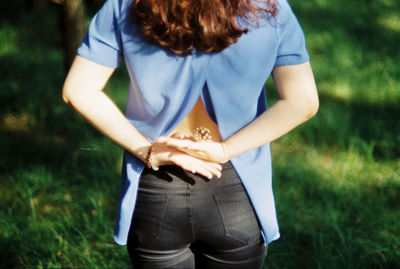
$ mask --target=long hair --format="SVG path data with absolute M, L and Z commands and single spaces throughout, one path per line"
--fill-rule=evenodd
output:
M 206 52 L 218 52 L 239 40 L 240 36 L 249 30 L 245 27 L 240 27 L 237 23 L 238 18 L 245 19 L 257 23 L 257 19 L 266 16 L 275 16 L 277 11 L 276 1 L 272 0 L 135 0 L 131 11 L 136 24 L 140 31 L 148 42 L 156 43 L 163 47 L 168 49 L 178 55 L 186 55 L 194 48 L 199 51 Z

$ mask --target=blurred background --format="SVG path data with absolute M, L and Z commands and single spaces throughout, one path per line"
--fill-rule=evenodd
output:
M 274 188 L 282 238 L 271 244 L 264 268 L 341 268 L 400 268 L 400 2 L 396 0 L 335 0 L 289 0 L 304 30 L 320 95 L 321 107 L 316 117 L 272 144 L 274 168 Z M 14 0 L 0 1 L 0 268 L 128 268 L 130 264 L 125 248 L 114 244 L 112 237 L 119 187 L 122 150 L 100 134 L 61 101 L 61 90 L 68 66 L 91 18 L 104 0 Z M 106 90 L 123 111 L 129 80 L 123 65 L 113 76 Z M 268 80 L 266 88 L 270 104 L 278 98 L 273 83 Z

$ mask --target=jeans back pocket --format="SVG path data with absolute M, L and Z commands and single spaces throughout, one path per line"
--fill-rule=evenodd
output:
M 250 244 L 260 240 L 261 234 L 260 226 L 250 201 L 242 185 L 239 190 L 237 187 L 233 190 L 228 190 L 225 192 L 214 193 L 214 199 L 218 208 L 224 227 L 226 236 L 243 243 Z
M 144 244 L 151 244 L 152 242 L 156 242 L 160 235 L 160 232 L 162 228 L 163 222 L 168 200 L 168 196 L 159 194 L 155 195 L 141 193 L 139 190 L 137 201 L 135 208 L 134 213 L 132 220 L 131 229 L 130 233 L 134 235 L 135 239 L 135 246 L 141 246 Z

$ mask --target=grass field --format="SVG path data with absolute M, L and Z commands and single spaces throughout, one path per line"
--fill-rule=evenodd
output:
M 393 0 L 330 1 L 326 0 L 291 1 L 291 3 L 304 29 L 320 94 L 321 107 L 316 117 L 272 144 L 274 168 L 274 187 L 282 238 L 270 245 L 265 269 L 308 268 L 341 269 L 400 268 L 400 52 L 398 48 L 400 43 L 400 2 Z M 0 253 L 0 268 L 126 268 L 130 266 L 126 250 L 113 242 L 112 235 L 119 185 L 119 174 L 122 150 L 99 134 L 62 102 L 60 92 L 64 77 L 60 39 L 57 28 L 57 8 L 52 4 L 43 12 L 29 13 L 24 9 L 24 0 L 0 3 Z M 126 72 L 121 69 L 112 78 L 106 90 L 123 109 L 128 82 Z M 267 87 L 270 104 L 277 98 L 273 84 L 268 80 Z

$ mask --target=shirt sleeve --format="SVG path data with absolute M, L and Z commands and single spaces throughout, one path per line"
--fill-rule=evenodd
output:
M 123 58 L 121 41 L 118 22 L 119 13 L 118 0 L 107 0 L 102 7 L 91 20 L 88 31 L 85 36 L 81 44 L 77 50 L 78 55 L 97 63 L 110 67 L 115 68 L 119 66 Z
M 278 41 L 278 45 L 277 56 L 275 62 L 275 66 L 293 65 L 305 63 L 309 60 L 309 55 L 306 48 L 306 44 L 304 34 L 300 25 L 291 8 L 286 0 L 281 0 L 283 1 L 279 1 L 279 12 L 276 18 L 276 32 Z

